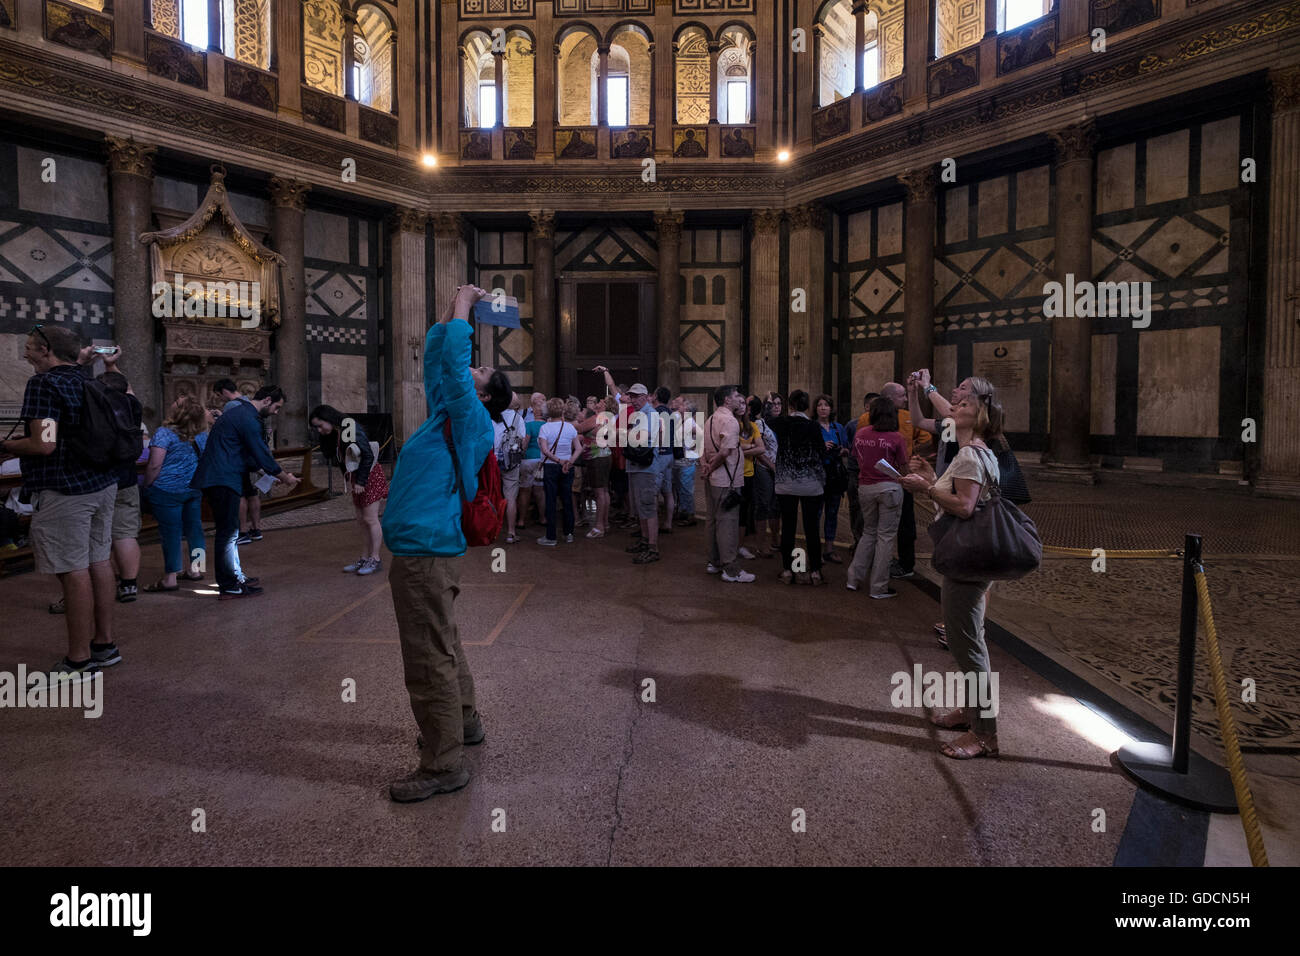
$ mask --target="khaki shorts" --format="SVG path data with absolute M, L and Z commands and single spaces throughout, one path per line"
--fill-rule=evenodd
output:
M 503 494 L 507 501 L 510 501 L 517 497 L 519 491 L 520 481 L 522 470 L 522 464 L 509 472 L 502 471 L 501 474 L 503 489 Z
M 541 466 L 544 459 L 539 458 L 535 459 L 526 459 L 521 462 L 519 468 L 519 488 L 523 490 L 542 485 L 542 479 Z
M 117 493 L 115 484 L 99 491 L 78 495 L 67 495 L 48 489 L 34 492 L 30 537 L 37 572 L 47 574 L 60 574 L 88 569 L 90 565 L 108 560 L 111 552 L 111 531 Z
M 138 484 L 133 484 L 126 488 L 118 489 L 116 499 L 111 528 L 111 541 L 138 538 L 141 526 L 140 493 Z

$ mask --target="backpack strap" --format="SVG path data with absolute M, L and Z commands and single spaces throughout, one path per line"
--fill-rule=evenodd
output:
M 452 458 L 455 481 L 459 497 L 463 505 L 465 502 L 465 494 L 456 451 L 452 435 L 452 431 L 449 416 L 444 422 L 444 437 Z

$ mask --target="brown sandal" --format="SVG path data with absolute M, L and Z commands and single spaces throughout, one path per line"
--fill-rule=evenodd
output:
M 953 759 L 964 760 L 987 756 L 992 757 L 997 757 L 999 752 L 995 736 L 986 740 L 971 732 L 969 732 L 951 743 L 942 744 L 941 751 L 944 755 Z
M 165 586 L 161 579 L 153 584 L 143 588 L 144 593 L 174 592 L 180 590 L 179 583 L 175 586 L 169 587 Z
M 937 727 L 952 730 L 970 730 L 970 724 L 962 708 L 957 708 L 945 714 L 936 714 L 930 718 L 930 723 Z

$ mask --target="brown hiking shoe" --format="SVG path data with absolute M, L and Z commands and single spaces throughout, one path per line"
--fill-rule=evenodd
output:
M 453 792 L 465 787 L 470 779 L 469 771 L 463 766 L 459 769 L 436 773 L 420 769 L 390 784 L 390 798 L 397 802 L 416 802 L 437 794 Z

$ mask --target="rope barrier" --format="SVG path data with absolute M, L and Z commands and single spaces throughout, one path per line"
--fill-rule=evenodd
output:
M 1199 614 L 1207 636 L 1208 648 L 1207 656 L 1210 667 L 1220 730 L 1223 737 L 1229 773 L 1237 802 L 1253 867 L 1265 867 L 1269 865 L 1236 733 L 1235 724 L 1229 704 L 1227 685 L 1220 653 L 1208 588 L 1203 567 L 1197 564 L 1195 575 Z

